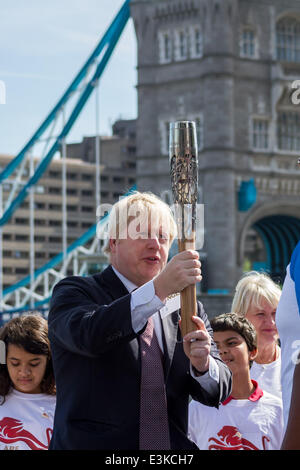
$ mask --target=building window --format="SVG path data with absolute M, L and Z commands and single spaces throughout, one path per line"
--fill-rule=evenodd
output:
M 77 190 L 73 188 L 68 188 L 67 191 L 67 195 L 72 196 L 77 195 Z
M 45 205 L 44 203 L 36 202 L 34 204 L 34 209 L 38 210 L 42 210 L 45 209 Z
M 94 175 L 92 174 L 87 173 L 83 173 L 81 176 L 82 181 L 91 181 L 93 179 Z
M 4 250 L 3 253 L 3 257 L 11 257 L 12 255 L 12 251 L 6 250 Z
M 195 27 L 191 27 L 189 36 L 190 38 L 190 54 L 191 58 L 199 58 L 203 56 L 203 38 L 201 29 L 197 26 Z
M 18 241 L 29 241 L 29 236 L 27 235 L 20 234 L 16 234 L 15 236 L 15 240 Z
M 28 272 L 28 268 L 17 267 L 16 269 L 15 267 L 15 274 L 27 274 Z
M 8 234 L 4 233 L 3 236 L 3 240 L 12 240 L 12 234 Z
M 93 192 L 90 190 L 82 190 L 81 193 L 83 197 L 93 197 Z
M 300 113 L 293 111 L 281 111 L 278 113 L 277 124 L 277 129 L 278 147 L 280 150 L 293 151 L 300 151 Z
M 269 122 L 267 119 L 259 118 L 254 118 L 252 121 L 252 148 L 255 150 L 268 150 L 269 148 Z
M 29 220 L 25 218 L 16 218 L 15 221 L 16 224 L 24 225 L 28 225 L 29 224 Z
M 61 211 L 62 206 L 60 205 L 62 204 L 49 204 L 49 210 L 52 210 Z
M 240 56 L 242 57 L 255 58 L 256 56 L 256 38 L 254 30 L 250 28 L 244 28 L 241 34 L 240 45 Z
M 62 223 L 60 220 L 49 220 L 49 226 L 60 226 Z
M 56 171 L 50 170 L 48 176 L 51 178 L 59 178 L 61 177 L 61 173 L 58 171 Z
M 45 226 L 46 224 L 46 220 L 42 219 L 35 219 L 35 225 L 40 226 Z
M 136 162 L 128 162 L 128 168 L 131 169 L 136 169 Z
M 61 243 L 62 239 L 61 241 L 61 237 L 50 236 L 49 238 L 49 242 L 52 243 Z
M 160 124 L 161 145 L 161 154 L 164 155 L 168 155 L 169 153 L 169 133 L 170 121 L 161 121 Z
M 48 191 L 50 195 L 51 194 L 61 194 L 61 188 L 59 187 L 49 187 Z
M 34 237 L 34 241 L 37 242 L 45 242 L 45 236 L 35 235 Z
M 172 41 L 171 32 L 169 31 L 160 31 L 158 35 L 159 56 L 159 63 L 167 63 L 171 62 L 172 58 Z
M 3 267 L 3 274 L 13 274 L 13 272 L 12 267 Z
M 69 228 L 73 228 L 78 227 L 78 222 L 72 221 L 67 221 L 67 227 Z
M 188 49 L 188 35 L 186 30 L 185 29 L 175 30 L 175 60 L 179 61 L 186 60 L 188 55 L 187 53 Z
M 16 250 L 15 253 L 14 252 L 16 258 L 20 258 L 24 259 L 28 258 L 28 253 L 29 252 Z
M 284 18 L 279 21 L 276 26 L 276 40 L 277 60 L 289 62 L 300 62 L 300 22 L 294 18 L 288 17 L 289 18 Z
M 82 206 L 81 209 L 82 212 L 90 212 L 90 213 L 94 211 L 94 210 L 93 206 Z
M 117 177 L 113 177 L 113 182 L 116 183 L 123 183 L 124 181 L 124 177 L 123 177 L 115 176 Z
M 127 153 L 131 155 L 135 154 L 136 152 L 136 147 L 134 146 L 128 146 L 127 149 Z

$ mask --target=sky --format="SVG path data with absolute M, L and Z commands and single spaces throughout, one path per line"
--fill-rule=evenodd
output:
M 0 28 L 0 81 L 5 87 L 5 104 L 0 104 L 0 155 L 5 153 L 15 155 L 21 150 L 60 98 L 82 66 L 90 55 L 123 4 L 123 0 L 0 0 L 1 23 Z M 128 119 L 135 118 L 137 114 L 137 101 L 136 86 L 137 82 L 136 59 L 137 49 L 133 21 L 130 19 L 101 78 L 99 92 L 100 135 L 111 135 L 111 125 L 119 118 Z M 80 142 L 84 136 L 95 135 L 96 126 L 95 111 L 95 95 L 93 93 L 67 138 L 67 142 Z

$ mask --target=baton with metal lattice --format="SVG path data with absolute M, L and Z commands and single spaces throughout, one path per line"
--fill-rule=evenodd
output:
M 180 252 L 190 249 L 195 250 L 196 232 L 196 211 L 198 187 L 198 159 L 196 131 L 196 124 L 192 121 L 179 121 L 170 124 L 169 150 L 171 181 L 173 197 L 175 205 L 175 215 L 177 224 L 178 236 L 178 248 Z M 196 324 L 192 321 L 191 317 L 197 313 L 196 285 L 194 284 L 182 290 L 180 294 L 181 298 L 181 329 L 183 337 L 187 333 L 197 329 Z

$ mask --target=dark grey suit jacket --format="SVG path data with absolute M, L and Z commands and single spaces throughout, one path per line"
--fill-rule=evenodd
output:
M 49 317 L 49 331 L 57 388 L 57 403 L 54 424 L 54 431 L 49 449 L 138 449 L 139 425 L 140 359 L 138 336 L 131 327 L 130 295 L 110 266 L 101 273 L 88 277 L 78 277 L 74 276 L 64 279 L 57 284 L 53 292 Z M 172 449 L 191 449 L 195 446 L 187 439 L 188 409 L 189 396 L 209 406 L 217 406 L 229 395 L 231 388 L 231 374 L 228 368 L 220 359 L 214 343 L 212 345 L 211 354 L 218 363 L 220 371 L 220 381 L 217 393 L 213 395 L 206 392 L 191 376 L 189 370 L 189 361 L 183 350 L 180 331 L 178 326 L 179 312 L 175 311 L 162 320 L 162 325 L 164 348 L 164 364 L 171 445 Z M 204 320 L 207 330 L 212 334 L 208 320 L 200 302 L 198 315 Z

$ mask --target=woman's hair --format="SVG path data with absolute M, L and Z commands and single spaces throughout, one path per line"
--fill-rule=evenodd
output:
M 237 284 L 231 308 L 231 311 L 245 316 L 251 307 L 261 308 L 261 304 L 263 300 L 267 301 L 272 306 L 276 309 L 281 295 L 281 289 L 267 274 L 254 271 L 250 271 L 243 276 Z
M 102 250 L 108 257 L 110 253 L 109 239 L 114 239 L 127 238 L 130 234 L 130 229 L 134 230 L 139 223 L 148 225 L 150 219 L 151 227 L 154 229 L 161 225 L 163 229 L 168 235 L 171 244 L 177 233 L 176 223 L 171 210 L 169 206 L 158 197 L 150 192 L 144 192 L 142 193 L 137 191 L 132 194 L 119 200 L 118 202 L 114 204 L 110 212 L 107 225 L 103 227 L 98 234 L 99 238 L 104 238 L 105 240 Z
M 25 314 L 11 320 L 2 327 L 0 331 L 0 339 L 5 343 L 6 351 L 9 344 L 11 344 L 22 348 L 29 353 L 39 355 L 45 355 L 48 359 L 44 377 L 41 383 L 41 392 L 53 395 L 55 395 L 56 391 L 53 367 L 49 341 L 48 336 L 48 323 L 44 318 L 37 314 L 24 315 Z M 6 364 L 0 364 L 0 396 L 6 397 L 12 385 Z
M 213 318 L 210 322 L 213 332 L 222 332 L 230 330 L 234 331 L 242 336 L 247 344 L 248 350 L 251 352 L 257 348 L 257 338 L 256 331 L 254 327 L 251 322 L 247 320 L 244 316 L 239 315 L 233 312 L 222 314 Z

